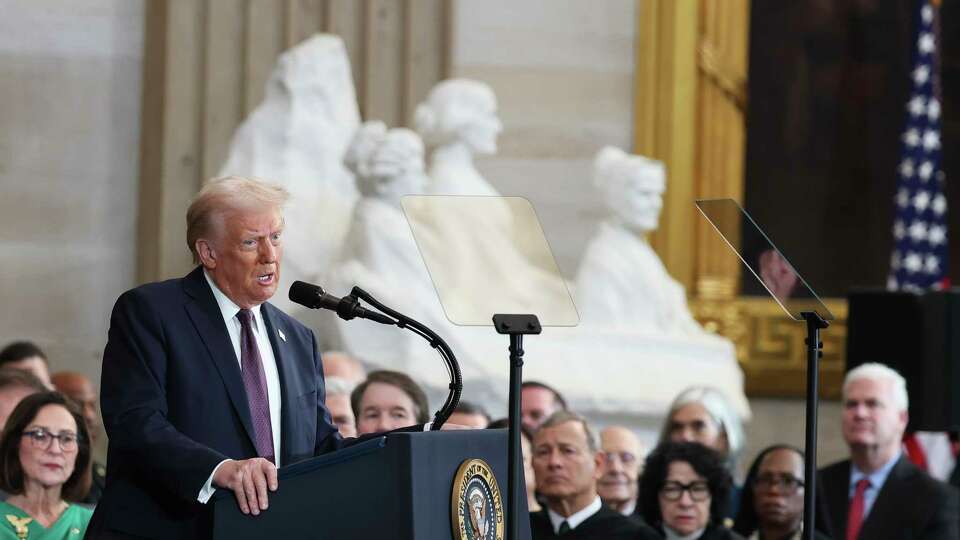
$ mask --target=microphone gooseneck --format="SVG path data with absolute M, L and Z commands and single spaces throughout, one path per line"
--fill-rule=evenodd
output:
M 438 351 L 445 364 L 451 381 L 449 385 L 450 392 L 444 404 L 435 414 L 431 430 L 439 430 L 453 412 L 459 402 L 463 387 L 461 370 L 453 352 L 445 341 L 428 327 L 386 306 L 362 289 L 355 286 L 349 295 L 341 298 L 329 294 L 320 286 L 296 280 L 290 287 L 288 295 L 290 300 L 311 309 L 326 309 L 335 312 L 340 318 L 347 320 L 362 318 L 380 323 L 407 329 L 427 340 L 434 349 Z M 374 311 L 361 306 L 358 299 L 362 299 L 378 310 Z

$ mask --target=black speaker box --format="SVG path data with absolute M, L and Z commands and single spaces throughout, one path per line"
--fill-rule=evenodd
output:
M 863 363 L 878 362 L 894 368 L 905 377 L 910 401 L 908 430 L 937 431 L 960 431 L 960 288 L 917 295 L 912 293 L 877 290 L 854 290 L 849 295 L 847 351 L 847 371 Z

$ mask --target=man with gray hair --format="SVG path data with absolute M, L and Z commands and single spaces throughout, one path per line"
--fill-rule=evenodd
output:
M 356 419 L 351 406 L 351 394 L 356 385 L 348 380 L 338 377 L 329 377 L 325 379 L 326 395 L 325 404 L 330 413 L 332 421 L 337 427 L 342 437 L 356 437 L 357 433 L 356 426 Z
M 908 398 L 905 379 L 893 369 L 879 363 L 867 363 L 859 366 L 847 373 L 843 386 L 842 434 L 849 448 L 850 459 L 824 467 L 819 474 L 818 529 L 835 539 L 858 540 L 892 540 L 896 539 L 953 540 L 960 538 L 958 527 L 958 494 L 954 488 L 934 479 L 913 465 L 903 454 L 901 442 L 908 420 Z
M 106 487 L 86 533 L 87 539 L 146 538 L 200 539 L 212 536 L 212 511 L 207 503 L 217 487 L 232 492 L 242 513 L 257 515 L 268 508 L 268 492 L 278 489 L 277 466 L 292 464 L 341 447 L 345 444 L 327 411 L 320 355 L 313 332 L 269 303 L 279 285 L 283 248 L 283 207 L 289 195 L 282 187 L 247 178 L 227 177 L 208 181 L 187 209 L 187 243 L 197 267 L 183 278 L 142 285 L 119 296 L 112 313 L 101 378 L 101 411 L 109 439 Z
M 550 416 L 539 428 L 533 436 L 533 463 L 538 491 L 546 501 L 545 509 L 531 515 L 532 540 L 559 538 L 570 539 L 592 539 L 596 538 L 641 540 L 658 537 L 653 530 L 603 505 L 597 491 L 597 482 L 605 456 L 599 450 L 596 439 L 586 420 L 581 416 L 569 411 L 559 411 Z

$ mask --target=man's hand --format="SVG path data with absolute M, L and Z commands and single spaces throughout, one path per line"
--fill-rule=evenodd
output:
M 218 487 L 232 490 L 243 513 L 257 515 L 268 508 L 268 499 L 267 490 L 276 492 L 278 485 L 277 470 L 274 464 L 263 458 L 254 458 L 246 460 L 230 460 L 223 463 L 216 471 L 213 478 L 213 484 Z

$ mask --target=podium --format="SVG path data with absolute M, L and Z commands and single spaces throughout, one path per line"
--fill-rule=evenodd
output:
M 858 289 L 849 293 L 847 352 L 847 371 L 865 362 L 879 362 L 897 370 L 906 380 L 909 397 L 909 431 L 960 431 L 960 291 L 955 289 L 919 295 L 907 292 L 891 292 L 874 289 Z
M 269 509 L 257 516 L 241 514 L 232 492 L 218 491 L 214 501 L 214 540 L 236 540 L 269 538 L 326 539 L 381 538 L 418 540 L 455 539 L 453 528 L 457 503 L 453 488 L 461 464 L 471 459 L 482 459 L 490 466 L 498 484 L 505 525 L 507 474 L 507 430 L 460 430 L 416 433 L 404 432 L 386 434 L 326 455 L 283 467 L 278 472 L 279 488 L 271 494 Z M 529 518 L 525 498 L 521 505 L 521 540 L 530 540 Z M 489 533 L 482 538 L 497 538 Z

